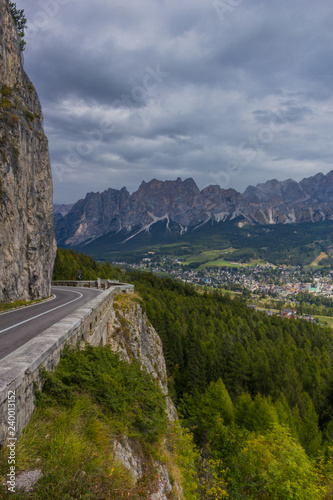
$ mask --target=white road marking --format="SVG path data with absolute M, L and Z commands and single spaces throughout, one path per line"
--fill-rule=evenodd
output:
M 41 301 L 43 302 L 37 302 L 39 303 L 28 305 L 30 306 L 25 306 L 19 307 L 15 309 L 5 312 L 0 313 L 0 318 L 4 315 L 14 313 L 18 311 L 19 310 L 23 309 L 25 310 L 29 308 L 42 305 L 51 301 L 55 299 L 56 297 L 56 295 L 52 294 L 52 297 L 51 297 L 46 300 Z
M 49 313 L 66 306 L 78 300 L 83 297 L 83 294 L 79 293 L 81 292 L 76 292 L 68 290 L 66 290 L 72 292 L 70 293 L 75 293 L 79 294 L 79 297 L 59 306 L 56 307 L 50 310 L 35 316 L 31 318 L 16 324 L 12 326 L 0 331 L 0 334 L 16 327 L 33 320 L 42 316 Z

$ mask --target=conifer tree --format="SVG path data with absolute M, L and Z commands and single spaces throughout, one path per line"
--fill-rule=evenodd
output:
M 26 44 L 25 40 L 24 39 L 25 34 L 25 30 L 27 27 L 27 20 L 25 16 L 24 11 L 23 9 L 18 9 L 15 2 L 9 1 L 9 5 L 12 17 L 16 26 L 20 40 L 21 50 L 23 51 Z

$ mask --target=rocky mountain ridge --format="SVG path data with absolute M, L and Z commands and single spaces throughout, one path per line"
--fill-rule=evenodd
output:
M 51 279 L 56 249 L 52 199 L 52 181 L 48 150 L 48 142 L 42 127 L 43 118 L 41 107 L 36 91 L 25 72 L 22 65 L 20 37 L 12 17 L 8 0 L 0 0 L 0 277 L 0 302 L 6 301 L 39 298 L 49 296 L 51 291 Z
M 54 204 L 53 206 L 53 210 L 54 214 L 60 214 L 63 216 L 68 215 L 66 214 L 70 211 L 74 204 Z
M 249 186 L 242 195 L 234 189 L 222 189 L 216 185 L 211 185 L 200 191 L 193 179 L 169 181 L 161 181 L 154 179 L 149 182 L 143 181 L 138 190 L 131 195 L 125 187 L 119 190 L 109 189 L 101 193 L 88 193 L 84 199 L 80 200 L 63 216 L 58 212 L 55 219 L 58 243 L 63 246 L 75 246 L 85 241 L 90 241 L 104 234 L 124 231 L 128 233 L 137 228 L 137 234 L 143 231 L 148 231 L 156 222 L 165 221 L 167 229 L 183 234 L 190 228 L 197 228 L 207 223 L 217 223 L 237 219 L 239 224 L 254 223 L 265 224 L 313 222 L 333 219 L 333 170 L 326 175 L 320 173 L 312 177 L 304 179 L 298 183 L 290 179 L 283 181 L 271 180 L 256 186 Z

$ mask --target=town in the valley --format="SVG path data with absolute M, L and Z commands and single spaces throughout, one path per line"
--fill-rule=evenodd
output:
M 313 267 L 304 268 L 300 266 L 278 266 L 268 263 L 245 265 L 238 263 L 223 267 L 210 267 L 200 266 L 193 268 L 184 261 L 179 258 L 171 256 L 157 256 L 153 254 L 144 257 L 137 263 L 114 262 L 114 264 L 133 269 L 152 272 L 161 275 L 167 275 L 179 281 L 195 285 L 199 287 L 219 290 L 235 295 L 239 294 L 246 298 L 249 307 L 259 310 L 263 309 L 269 315 L 277 315 L 287 318 L 297 318 L 329 325 L 332 310 L 332 326 L 333 324 L 333 270 Z

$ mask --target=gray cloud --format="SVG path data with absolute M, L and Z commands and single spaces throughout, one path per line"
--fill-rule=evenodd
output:
M 43 107 L 46 132 L 48 136 L 54 181 L 55 202 L 75 201 L 89 191 L 126 186 L 133 192 L 144 179 L 159 178 L 193 177 L 201 188 L 216 182 L 243 191 L 248 185 L 274 178 L 282 180 L 291 176 L 297 180 L 320 171 L 331 171 L 333 114 L 332 34 L 333 9 L 326 0 L 318 0 L 315 5 L 309 0 L 280 1 L 256 0 L 241 2 L 236 8 L 231 1 L 226 15 L 219 15 L 212 2 L 197 0 L 168 1 L 150 0 L 120 2 L 116 0 L 41 0 L 18 5 L 24 9 L 29 21 L 24 65 L 39 93 Z M 237 169 L 229 169 L 237 163 Z

